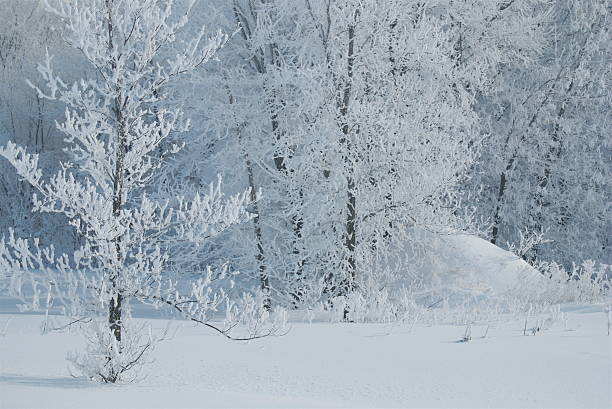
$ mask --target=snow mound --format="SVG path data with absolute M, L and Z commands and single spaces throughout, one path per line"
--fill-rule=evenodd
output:
M 431 280 L 430 284 L 468 293 L 492 296 L 501 296 L 517 291 L 526 291 L 539 288 L 545 279 L 539 272 L 515 254 L 502 249 L 483 239 L 472 235 L 458 234 L 459 235 L 438 236 L 431 248 L 429 263 L 430 267 L 429 275 Z

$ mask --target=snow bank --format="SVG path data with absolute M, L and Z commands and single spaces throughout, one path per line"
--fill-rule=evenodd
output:
M 430 271 L 432 283 L 441 286 L 465 291 L 476 294 L 501 296 L 518 290 L 539 288 L 545 281 L 544 277 L 535 269 L 519 257 L 508 251 L 504 250 L 485 240 L 475 236 L 463 234 L 441 237 L 434 243 L 430 267 Z

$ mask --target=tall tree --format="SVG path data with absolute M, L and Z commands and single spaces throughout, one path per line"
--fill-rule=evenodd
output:
M 363 287 L 363 280 L 391 260 L 406 240 L 416 247 L 422 244 L 413 232 L 423 228 L 442 233 L 465 227 L 458 216 L 457 186 L 473 163 L 479 142 L 476 102 L 499 66 L 516 53 L 520 46 L 537 47 L 537 42 L 528 42 L 529 31 L 509 42 L 507 51 L 499 52 L 504 30 L 512 26 L 512 35 L 535 25 L 537 19 L 524 17 L 535 1 L 505 3 L 477 2 L 478 13 L 469 14 L 475 4 L 462 2 L 342 1 L 305 0 L 300 2 L 284 1 L 234 2 L 227 14 L 229 25 L 239 23 L 240 31 L 224 51 L 224 58 L 236 64 L 217 68 L 228 85 L 219 91 L 218 101 L 226 101 L 223 109 L 213 107 L 205 116 L 218 118 L 215 129 L 226 157 L 249 158 L 242 180 L 264 190 L 253 246 L 257 260 L 264 260 L 273 287 L 285 293 L 303 294 L 324 290 L 328 296 L 346 295 Z
M 46 178 L 38 165 L 38 157 L 9 142 L 0 152 L 37 191 L 34 200 L 36 211 L 64 214 L 84 239 L 84 245 L 71 255 L 56 255 L 52 247 L 43 249 L 36 240 L 30 242 L 16 238 L 12 232 L 0 244 L 0 264 L 13 275 L 15 294 L 27 299 L 32 308 L 60 307 L 72 324 L 86 324 L 89 343 L 87 353 L 74 364 L 87 375 L 105 382 L 116 382 L 128 371 L 141 364 L 143 355 L 151 346 L 152 340 L 143 340 L 137 327 L 130 324 L 131 302 L 137 301 L 157 307 L 168 307 L 229 337 L 229 330 L 209 324 L 209 313 L 226 300 L 225 293 L 214 289 L 212 283 L 222 279 L 228 268 L 216 271 L 208 267 L 197 279 L 184 281 L 189 277 L 172 275 L 171 262 L 176 242 L 202 243 L 234 224 L 252 218 L 245 206 L 251 201 L 247 191 L 225 199 L 218 183 L 211 184 L 208 193 L 191 198 L 156 199 L 150 182 L 166 171 L 168 163 L 179 153 L 182 147 L 173 142 L 187 124 L 180 109 L 171 110 L 164 107 L 164 91 L 171 81 L 207 62 L 226 41 L 225 35 L 218 33 L 209 38 L 203 29 L 186 44 L 176 44 L 177 34 L 187 22 L 187 14 L 176 16 L 173 1 L 161 3 L 155 0 L 73 0 L 47 4 L 50 10 L 65 22 L 65 39 L 82 53 L 95 70 L 96 76 L 69 85 L 53 73 L 51 56 L 38 68 L 47 86 L 46 91 L 38 90 L 41 98 L 60 101 L 66 105 L 66 119 L 58 127 L 63 134 L 71 160 L 62 162 L 59 173 Z M 237 307 L 228 306 L 230 317 L 239 314 Z M 38 300 L 43 291 L 47 302 Z M 21 291 L 27 283 L 32 291 Z M 163 54 L 172 50 L 171 59 Z
M 609 124 L 610 97 L 605 93 L 609 68 L 606 62 L 610 58 L 609 35 L 610 5 L 602 1 L 585 2 L 557 1 L 541 27 L 547 34 L 545 46 L 540 54 L 521 65 L 505 65 L 496 78 L 494 89 L 481 105 L 485 120 L 490 124 L 484 159 L 476 169 L 473 186 L 483 194 L 474 196 L 484 216 L 492 217 L 492 241 L 497 244 L 517 246 L 524 235 L 543 233 L 544 242 L 536 245 L 523 256 L 531 260 L 561 262 L 568 268 L 589 258 L 605 261 L 609 242 L 609 211 L 610 195 L 609 142 L 605 131 Z

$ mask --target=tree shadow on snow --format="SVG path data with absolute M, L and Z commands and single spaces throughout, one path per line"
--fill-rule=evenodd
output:
M 34 376 L 29 376 L 13 374 L 0 374 L 0 383 L 6 383 L 18 385 L 22 385 L 36 387 L 63 388 L 84 388 L 99 387 L 100 385 L 85 379 L 82 379 L 70 377 L 56 377 Z

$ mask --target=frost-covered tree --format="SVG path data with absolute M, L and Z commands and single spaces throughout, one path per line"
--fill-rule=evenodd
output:
M 232 255 L 232 261 L 245 275 L 250 277 L 272 298 L 286 303 L 292 278 L 287 274 L 299 269 L 296 238 L 299 234 L 299 220 L 291 217 L 298 213 L 285 211 L 296 199 L 287 196 L 290 175 L 278 146 L 280 134 L 284 132 L 289 109 L 282 113 L 278 112 L 276 100 L 284 98 L 293 106 L 300 99 L 296 93 L 289 98 L 282 93 L 282 71 L 289 75 L 299 75 L 299 68 L 294 67 L 292 72 L 280 66 L 280 55 L 296 55 L 297 50 L 290 44 L 298 44 L 303 31 L 294 27 L 292 22 L 296 11 L 291 2 L 235 1 L 217 3 L 220 12 L 212 24 L 220 24 L 225 31 L 237 31 L 220 53 L 220 62 L 213 62 L 206 67 L 191 103 L 194 107 L 197 126 L 215 138 L 201 141 L 198 156 L 216 154 L 217 171 L 224 174 L 224 183 L 236 192 L 249 188 L 252 195 L 261 190 L 265 194 L 249 208 L 254 214 L 252 221 L 235 227 L 222 241 L 223 252 Z M 276 21 L 276 31 L 270 34 L 274 40 L 263 39 L 261 29 Z M 199 88 L 208 90 L 205 99 L 197 94 Z M 210 170 L 198 166 L 196 173 L 202 174 Z M 295 112 L 298 125 L 300 113 L 296 108 Z M 195 156 L 191 162 L 196 164 L 199 158 Z M 264 302 L 269 306 L 272 300 L 268 299 Z M 290 78 L 283 83 L 290 86 Z
M 60 152 L 59 147 L 60 137 L 54 125 L 54 120 L 60 118 L 63 112 L 61 108 L 38 96 L 35 90 L 28 86 L 24 78 L 37 78 L 36 65 L 44 56 L 46 48 L 57 54 L 61 62 L 59 66 L 66 78 L 71 78 L 74 71 L 81 67 L 70 58 L 57 30 L 53 30 L 53 16 L 46 12 L 39 1 L 27 0 L 22 1 L 0 0 L 0 16 L 2 20 L 0 27 L 0 83 L 4 85 L 0 87 L 0 144 L 4 145 L 9 140 L 34 150 L 41 155 L 40 163 L 44 168 L 57 170 L 52 166 Z M 62 216 L 46 217 L 32 213 L 31 188 L 27 182 L 20 180 L 8 162 L 2 161 L 0 165 L 0 230 L 5 231 L 12 226 L 20 235 L 34 233 L 45 243 L 57 241 L 61 249 L 72 249 L 73 237 Z
M 41 98 L 58 101 L 66 105 L 65 120 L 57 126 L 64 136 L 70 160 L 62 162 L 60 171 L 49 177 L 40 169 L 37 156 L 10 142 L 0 152 L 35 189 L 34 208 L 39 212 L 64 214 L 83 238 L 83 244 L 73 255 L 55 254 L 53 247 L 41 247 L 37 239 L 29 241 L 15 237 L 12 231 L 0 243 L 0 267 L 10 275 L 12 293 L 26 301 L 26 305 L 33 309 L 52 310 L 56 308 L 73 323 L 84 328 L 89 341 L 86 353 L 75 360 L 75 366 L 88 376 L 106 382 L 115 382 L 140 363 L 152 343 L 130 319 L 132 304 L 137 302 L 171 309 L 192 320 L 210 327 L 230 338 L 229 328 L 210 324 L 211 313 L 228 300 L 222 286 L 217 285 L 229 272 L 227 268 L 204 268 L 197 277 L 186 277 L 174 268 L 172 260 L 188 257 L 191 253 L 174 254 L 177 243 L 201 244 L 233 225 L 251 219 L 251 214 L 244 208 L 252 201 L 248 191 L 225 198 L 218 183 L 211 184 L 209 190 L 193 197 L 160 198 L 154 185 L 183 147 L 173 142 L 188 125 L 180 109 L 164 108 L 165 92 L 171 82 L 210 60 L 227 39 L 221 32 L 208 37 L 203 28 L 186 43 L 177 42 L 177 34 L 187 23 L 187 12 L 176 16 L 173 1 L 141 0 L 64 0 L 47 4 L 48 8 L 64 22 L 64 36 L 68 43 L 81 52 L 93 69 L 94 76 L 68 84 L 53 72 L 51 55 L 38 67 L 47 88 L 37 90 Z M 232 322 L 244 319 L 243 310 L 230 302 L 225 308 Z M 258 321 L 263 311 L 252 306 L 245 311 Z
M 330 4 L 323 2 L 305 2 L 316 38 L 318 79 L 321 86 L 310 132 L 315 143 L 305 147 L 307 153 L 296 166 L 304 179 L 319 188 L 302 187 L 309 204 L 315 196 L 326 198 L 307 210 L 311 222 L 314 214 L 324 214 L 323 219 L 306 227 L 314 237 L 322 232 L 331 242 L 310 249 L 318 258 L 327 259 L 332 293 L 344 295 L 365 288 L 369 278 L 389 266 L 389 257 L 398 246 L 411 241 L 410 230 L 427 229 L 444 232 L 458 227 L 453 211 L 453 189 L 472 159 L 474 151 L 474 116 L 471 109 L 473 93 L 464 86 L 468 73 L 453 64 L 453 45 L 446 27 L 448 20 L 437 15 L 436 8 L 426 9 L 411 2 L 346 1 Z M 386 284 L 376 283 L 381 288 Z
M 201 110 L 214 119 L 212 130 L 220 136 L 217 151 L 228 160 L 240 160 L 231 172 L 237 185 L 260 188 L 265 192 L 248 236 L 241 234 L 235 250 L 251 257 L 249 269 L 263 271 L 274 295 L 300 301 L 309 292 L 323 290 L 329 297 L 368 287 L 384 288 L 386 284 L 382 272 L 394 263 L 398 271 L 398 254 L 414 256 L 407 270 L 417 271 L 418 249 L 424 246 L 417 232 L 423 229 L 445 234 L 467 227 L 458 214 L 457 188 L 476 156 L 479 140 L 476 104 L 500 66 L 515 58 L 523 58 L 539 46 L 533 34 L 545 2 L 527 1 L 504 2 L 323 1 L 235 1 L 225 7 L 226 27 L 241 27 L 222 52 L 229 65 L 210 66 L 225 87 L 218 87 L 214 106 Z M 248 257 L 241 258 L 248 267 Z
M 572 263 L 579 263 L 590 258 L 609 263 L 610 164 L 609 119 L 610 104 L 609 81 L 610 39 L 609 28 L 611 8 L 606 1 L 577 2 L 573 1 L 556 1 L 541 26 L 546 33 L 545 44 L 540 53 L 525 64 L 505 64 L 495 78 L 492 89 L 481 105 L 488 136 L 481 162 L 475 169 L 471 192 L 480 191 L 473 197 L 483 216 L 492 220 L 492 242 L 501 245 L 519 246 L 522 237 L 540 235 L 545 241 L 533 245 L 524 255 L 528 260 L 557 261 L 571 269 Z

